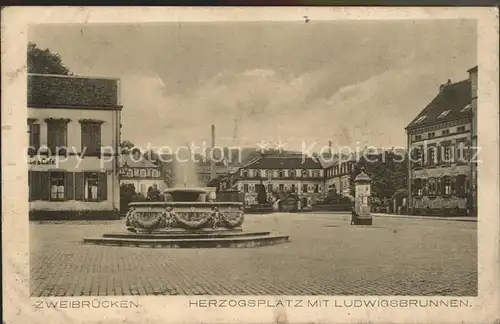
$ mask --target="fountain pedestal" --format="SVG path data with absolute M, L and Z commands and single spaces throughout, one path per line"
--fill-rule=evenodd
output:
M 84 239 L 84 243 L 89 243 L 105 245 L 164 247 L 204 248 L 213 247 L 247 247 L 260 246 L 288 242 L 289 236 L 274 236 L 269 232 L 244 232 L 241 227 L 244 221 L 244 211 L 242 202 L 223 202 L 205 201 L 207 193 L 204 189 L 170 189 L 166 191 L 168 201 L 162 202 L 141 202 L 131 203 L 126 218 L 127 233 L 108 233 L 99 238 L 92 238 Z

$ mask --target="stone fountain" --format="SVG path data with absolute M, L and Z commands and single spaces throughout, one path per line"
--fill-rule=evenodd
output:
M 199 186 L 197 174 L 192 152 L 185 152 L 185 155 L 174 161 L 174 175 L 177 188 L 167 189 L 164 193 L 164 201 L 154 201 L 134 202 L 129 204 L 130 208 L 126 216 L 125 225 L 128 230 L 120 233 L 105 233 L 101 237 L 84 239 L 84 243 L 107 245 L 178 248 L 207 248 L 230 247 L 253 247 L 288 242 L 290 237 L 281 235 L 271 235 L 269 231 L 253 232 L 243 231 L 244 213 L 243 204 L 238 201 L 220 201 L 216 201 L 215 193 L 207 191 Z M 224 200 L 236 200 L 227 198 Z
M 133 246 L 179 248 L 211 248 L 234 247 L 255 247 L 288 242 L 290 237 L 281 235 L 271 235 L 269 231 L 253 232 L 242 231 L 242 225 L 244 221 L 244 211 L 242 202 L 216 202 L 204 188 L 174 188 L 165 190 L 165 201 L 159 202 L 136 202 L 130 203 L 130 209 L 126 216 L 126 221 L 127 232 L 121 233 L 107 233 L 98 238 L 92 238 L 84 239 L 84 243 L 88 243 L 104 245 Z

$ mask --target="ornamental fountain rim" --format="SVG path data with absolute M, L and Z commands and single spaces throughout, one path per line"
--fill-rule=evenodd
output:
M 208 191 L 202 188 L 168 188 L 164 190 L 165 195 L 166 194 L 179 192 L 190 193 L 194 193 L 205 194 L 209 193 Z
M 244 203 L 240 202 L 195 202 L 197 201 L 191 202 L 174 202 L 176 201 L 160 202 L 145 201 L 141 202 L 133 202 L 129 203 L 129 207 L 160 207 L 164 206 L 165 207 L 174 206 L 181 207 L 183 206 L 188 207 L 192 206 L 203 207 L 212 207 L 227 206 L 242 207 Z

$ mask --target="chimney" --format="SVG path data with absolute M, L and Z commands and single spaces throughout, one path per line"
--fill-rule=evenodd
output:
M 451 79 L 448 79 L 446 83 L 447 84 L 444 84 L 440 85 L 439 91 L 441 91 L 439 92 L 443 91 L 444 88 L 452 83 Z
M 210 172 L 210 180 L 215 179 L 215 169 L 213 160 L 215 152 L 214 153 L 215 143 L 215 126 L 216 125 L 212 124 L 211 129 L 211 153 Z
M 332 153 L 332 142 L 330 139 L 329 144 L 328 148 L 329 146 L 329 152 L 330 156 Z

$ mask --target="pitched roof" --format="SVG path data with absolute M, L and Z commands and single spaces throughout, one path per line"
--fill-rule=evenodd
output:
M 77 107 L 100 108 L 120 108 L 119 103 L 119 83 L 118 79 L 75 76 L 35 74 L 28 74 L 28 97 L 27 99 L 29 107 Z
M 458 81 L 460 82 L 443 85 L 442 89 L 432 101 L 418 114 L 406 128 L 414 128 L 455 119 L 469 116 L 469 110 L 463 109 L 471 103 L 471 85 L 469 80 Z
M 308 157 L 301 155 L 297 155 L 293 156 L 263 156 L 248 164 L 242 167 L 248 169 L 320 169 L 322 168 L 321 164 L 318 160 Z
M 135 159 L 130 156 L 126 155 L 122 157 L 120 161 L 120 165 L 122 168 L 125 164 L 128 166 L 132 168 L 158 168 L 158 166 L 144 157 L 141 157 L 140 160 Z

